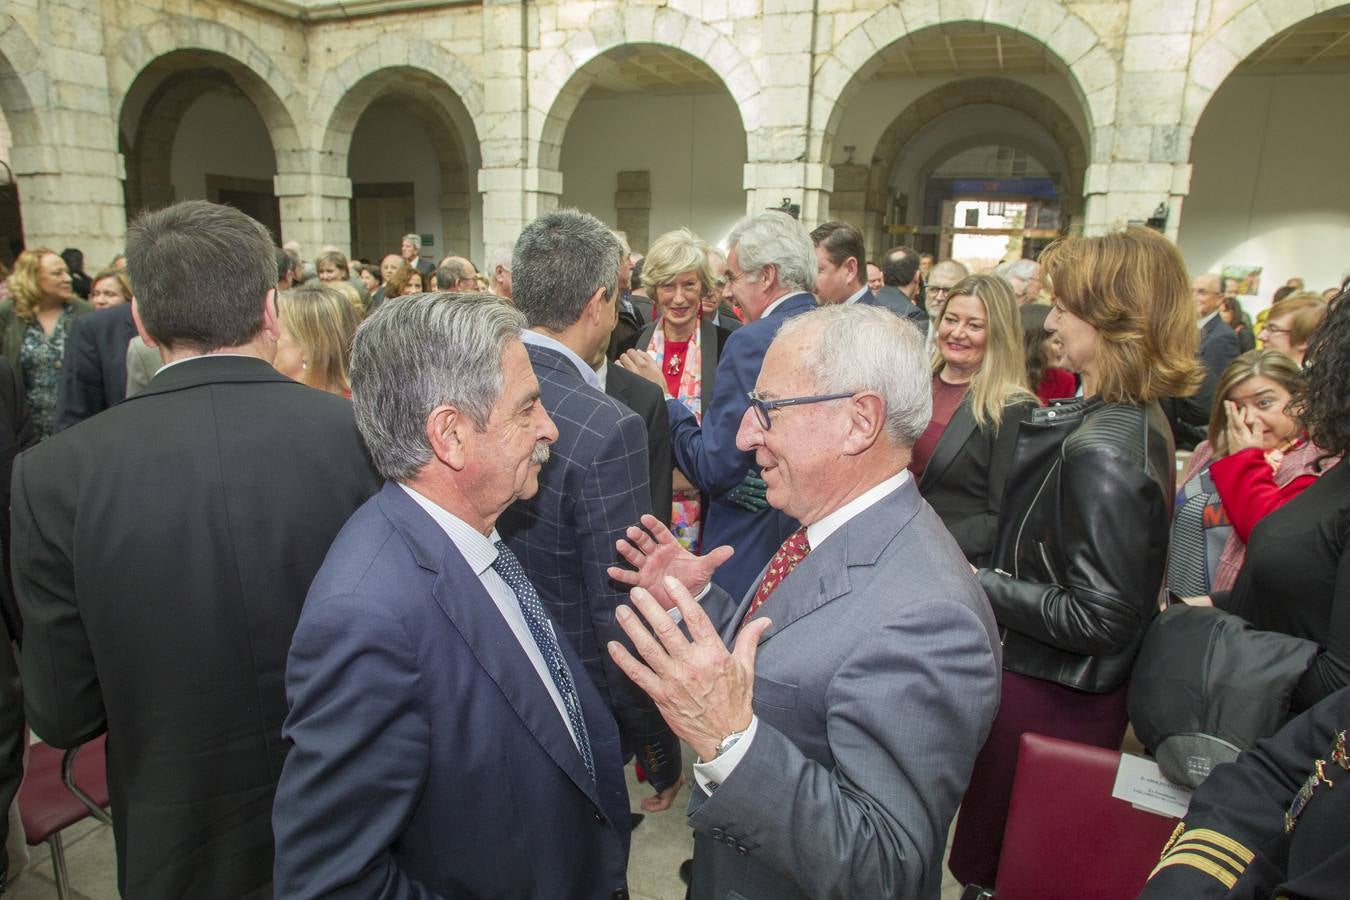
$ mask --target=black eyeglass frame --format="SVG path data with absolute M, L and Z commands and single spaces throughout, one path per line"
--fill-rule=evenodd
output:
M 759 397 L 757 391 L 750 391 L 746 395 L 750 402 L 751 408 L 755 409 L 757 418 L 763 430 L 767 431 L 771 430 L 771 421 L 769 414 L 773 409 L 851 398 L 857 395 L 857 391 L 819 395 L 777 399 L 766 399 Z

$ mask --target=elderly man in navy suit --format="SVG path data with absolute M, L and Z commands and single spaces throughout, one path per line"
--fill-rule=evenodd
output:
M 700 605 L 694 599 L 727 549 L 694 558 L 652 519 L 644 520 L 651 533 L 632 528 L 623 554 L 637 571 L 619 570 L 651 632 L 624 606 L 618 616 L 646 664 L 615 644 L 609 649 L 699 756 L 688 818 L 696 833 L 691 892 L 694 898 L 904 897 L 937 900 L 947 831 L 998 706 L 1001 650 L 992 608 L 955 541 L 920 495 L 905 466 L 930 417 L 929 371 L 918 332 L 885 309 L 836 304 L 786 322 L 764 358 L 752 405 L 739 424 L 738 446 L 756 455 L 773 505 L 802 523 L 742 596 L 732 598 L 713 584 Z M 685 623 L 687 638 L 664 608 L 674 605 Z
M 520 337 L 526 319 L 502 300 L 485 295 L 418 295 L 387 301 L 360 327 L 353 349 L 352 388 L 358 426 L 386 485 L 348 520 L 313 583 L 292 643 L 285 684 L 291 709 L 283 732 L 294 744 L 283 768 L 274 815 L 277 897 L 625 897 L 630 826 L 618 736 L 613 720 L 513 554 L 494 529 L 497 518 L 511 503 L 534 494 L 557 431 L 540 401 L 540 389 Z
M 716 572 L 715 581 L 733 596 L 741 594 L 756 577 L 782 540 L 797 527 L 796 521 L 763 503 L 745 502 L 743 485 L 754 464 L 753 455 L 736 447 L 736 434 L 766 351 L 782 323 L 817 306 L 811 291 L 816 287 L 817 260 L 811 239 L 802 224 L 781 211 L 767 211 L 741 220 L 730 234 L 725 276 L 748 322 L 726 338 L 716 371 L 716 382 L 711 398 L 705 400 L 702 426 L 685 406 L 672 398 L 667 400 L 673 454 L 679 470 L 713 499 L 706 514 L 701 542 L 705 549 L 735 543 L 736 555 Z M 619 363 L 665 388 L 665 379 L 647 354 L 630 350 Z
M 622 251 L 618 239 L 597 218 L 575 210 L 561 210 L 531 222 L 517 239 L 512 261 L 513 303 L 526 317 L 530 328 L 522 334 L 541 393 L 541 403 L 559 429 L 551 464 L 540 474 L 540 491 L 513 504 L 501 515 L 500 530 L 583 663 L 590 678 L 615 715 L 626 754 L 639 757 L 657 794 L 643 803 L 650 812 L 668 807 L 682 780 L 680 746 L 652 703 L 611 661 L 603 645 L 621 636 L 613 612 L 627 598 L 623 587 L 607 578 L 607 569 L 615 560 L 615 545 L 638 515 L 652 512 L 647 431 L 641 417 L 607 394 L 590 364 L 607 346 L 616 318 Z

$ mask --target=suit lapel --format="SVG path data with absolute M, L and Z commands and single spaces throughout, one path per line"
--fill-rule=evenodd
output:
M 967 441 L 976 430 L 974 418 L 970 408 L 971 396 L 968 389 L 944 431 L 924 471 L 920 486 L 935 484 L 957 457 Z
M 437 573 L 432 592 L 433 599 L 465 640 L 478 663 L 497 686 L 527 730 L 570 779 L 598 805 L 600 801 L 595 782 L 590 777 L 573 740 L 552 699 L 485 587 L 441 528 L 396 484 L 386 483 L 380 501 L 387 516 L 404 537 L 421 567 Z M 558 639 L 578 686 L 587 675 L 563 638 Z M 589 714 L 592 703 L 585 703 L 583 710 Z M 586 715 L 589 729 L 593 717 Z
M 801 618 L 846 595 L 852 590 L 849 569 L 875 565 L 884 550 L 909 523 L 920 509 L 920 495 L 912 478 L 907 478 L 900 487 L 857 515 L 828 537 L 819 548 L 814 548 L 751 617 L 750 621 L 767 616 L 774 623 L 760 638 L 761 645 Z M 728 646 L 745 613 L 753 587 L 729 627 Z

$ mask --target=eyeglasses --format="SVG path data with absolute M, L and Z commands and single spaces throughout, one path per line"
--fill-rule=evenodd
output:
M 774 409 L 799 405 L 803 405 L 854 397 L 856 392 L 836 393 L 832 394 L 778 399 L 763 399 L 756 390 L 746 393 L 751 405 L 756 412 L 757 418 L 763 430 L 767 431 L 771 429 L 771 420 L 769 414 Z
M 927 288 L 927 293 L 931 294 L 939 298 L 946 296 L 951 291 L 951 286 L 943 286 L 935 285 L 930 283 Z
M 727 269 L 723 284 L 733 286 L 738 282 L 746 278 L 752 276 L 750 272 L 733 273 L 730 269 Z M 755 274 L 757 278 L 758 271 Z
M 1264 331 L 1270 334 L 1290 334 L 1293 330 L 1290 328 L 1283 328 L 1267 323 L 1264 327 Z

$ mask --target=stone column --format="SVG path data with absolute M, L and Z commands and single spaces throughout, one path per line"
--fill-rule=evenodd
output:
M 819 163 L 757 161 L 748 163 L 744 167 L 744 184 L 747 200 L 747 213 L 752 215 L 769 208 L 780 208 L 784 199 L 800 206 L 800 219 L 809 229 L 829 218 L 829 196 L 834 184 L 834 173 L 830 167 Z
M 126 220 L 122 185 L 123 165 L 116 145 L 117 127 L 111 108 L 103 43 L 101 7 L 95 0 L 52 0 L 45 4 L 40 60 L 10 60 L 20 77 L 29 65 L 36 69 L 35 80 L 46 85 L 45 95 L 30 97 L 37 110 L 9 110 L 15 141 L 10 160 L 19 192 L 26 246 L 48 246 L 57 251 L 70 246 L 83 250 L 91 272 L 104 265 L 124 249 Z
M 1166 235 L 1176 240 L 1182 203 L 1190 187 L 1190 131 L 1182 127 L 1185 90 L 1197 1 L 1138 0 L 1130 5 L 1124 48 L 1121 77 L 1117 87 L 1114 122 L 1095 129 L 1092 162 L 1085 175 L 1083 232 L 1095 235 L 1130 222 L 1145 222 L 1161 204 L 1167 208 Z
M 274 178 L 274 190 L 280 205 L 282 241 L 297 240 L 307 256 L 313 256 L 321 246 L 334 245 L 345 254 L 350 254 L 352 182 L 348 177 L 321 174 L 317 160 L 308 172 L 278 173 Z
M 646 254 L 650 243 L 650 224 L 651 196 L 649 171 L 622 171 L 617 174 L 617 189 L 615 195 L 616 217 L 616 228 L 626 234 L 630 248 L 635 252 Z

